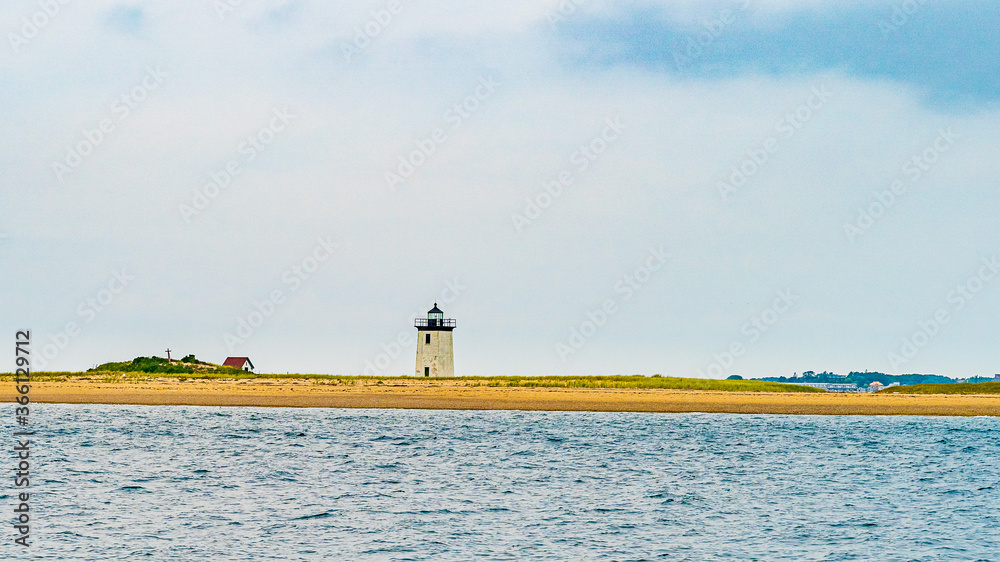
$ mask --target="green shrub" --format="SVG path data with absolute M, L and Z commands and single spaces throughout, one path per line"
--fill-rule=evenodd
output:
M 1000 382 L 982 382 L 978 383 L 959 383 L 937 384 L 925 384 L 907 385 L 882 389 L 879 393 L 922 394 L 1000 394 Z

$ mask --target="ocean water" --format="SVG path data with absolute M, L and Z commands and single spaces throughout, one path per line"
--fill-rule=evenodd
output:
M 132 406 L 34 405 L 32 412 L 36 440 L 32 443 L 32 546 L 27 551 L 13 545 L 14 531 L 7 525 L 0 559 L 101 560 L 790 560 L 1000 560 L 1000 418 L 766 416 L 758 415 L 436 411 Z M 11 515 L 13 485 L 7 484 L 3 504 Z M 16 466 L 8 446 L 7 467 Z

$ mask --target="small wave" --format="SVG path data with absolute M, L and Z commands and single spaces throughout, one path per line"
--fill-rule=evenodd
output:
M 291 520 L 303 520 L 318 519 L 322 518 L 331 517 L 335 515 L 333 512 L 328 511 L 317 514 L 309 515 L 294 518 Z

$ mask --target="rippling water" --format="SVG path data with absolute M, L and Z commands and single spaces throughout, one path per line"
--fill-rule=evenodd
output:
M 619 560 L 1000 560 L 1000 420 L 993 418 L 848 417 L 687 414 L 582 413 L 39 405 L 32 410 L 37 438 L 33 445 L 33 555 L 42 560 L 337 560 L 596 559 Z M 8 525 L 0 559 L 20 554 Z M 8 483 L 4 506 L 13 501 Z M 8 450 L 7 467 L 15 466 Z

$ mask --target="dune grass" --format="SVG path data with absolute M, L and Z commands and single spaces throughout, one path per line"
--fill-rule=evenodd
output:
M 528 387 L 553 388 L 604 388 L 627 389 L 668 389 L 746 392 L 825 392 L 822 390 L 803 386 L 752 380 L 724 380 L 633 375 L 629 376 L 617 375 L 613 376 L 556 376 L 522 377 L 515 376 L 501 377 L 459 377 L 463 380 L 478 381 L 485 386 Z
M 756 380 L 725 380 L 633 375 L 595 376 L 515 376 L 430 378 L 424 377 L 373 377 L 309 374 L 259 374 L 244 372 L 147 373 L 143 372 L 90 371 L 86 372 L 32 372 L 32 381 L 86 381 L 133 384 L 154 379 L 175 379 L 180 381 L 213 379 L 242 380 L 254 379 L 311 380 L 314 384 L 333 385 L 398 385 L 410 383 L 425 384 L 456 383 L 461 386 L 484 387 L 538 388 L 608 389 L 664 389 L 744 392 L 799 392 L 803 393 L 826 392 L 820 389 L 796 385 Z M 11 380 L 12 374 L 0 374 L 0 380 Z
M 103 382 L 134 382 L 143 380 L 162 379 L 198 380 L 205 379 L 218 379 L 233 380 L 256 379 L 343 379 L 354 380 L 362 377 L 310 374 L 258 374 L 229 368 L 225 371 L 206 371 L 190 373 L 152 373 L 137 371 L 110 371 L 62 372 L 32 371 L 31 376 L 31 381 L 57 381 L 84 380 Z M 12 373 L 0 373 L 0 380 L 12 380 Z
M 902 386 L 883 389 L 879 393 L 923 394 L 1000 394 L 1000 382 L 984 382 L 980 383 L 961 383 L 939 384 L 923 384 Z

